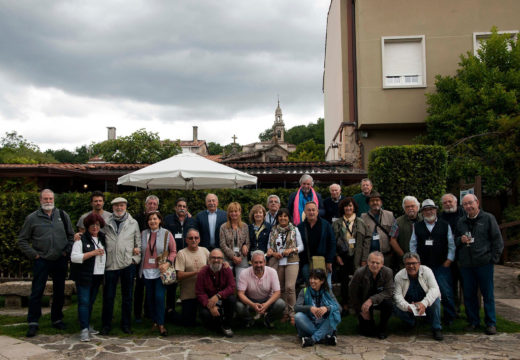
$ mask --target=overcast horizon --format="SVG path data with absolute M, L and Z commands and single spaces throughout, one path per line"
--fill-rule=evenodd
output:
M 326 24 L 330 0 L 242 1 L 215 1 L 204 0 L 188 2 L 150 1 L 119 1 L 87 2 L 62 0 L 41 2 L 0 0 L 0 121 L 2 137 L 8 132 L 14 131 L 44 149 L 70 149 L 107 139 L 107 126 L 117 127 L 117 136 L 126 136 L 141 128 L 158 133 L 161 138 L 192 140 L 192 126 L 198 126 L 198 138 L 224 145 L 233 141 L 231 136 L 236 135 L 238 143 L 245 144 L 258 141 L 258 135 L 273 124 L 278 95 L 287 130 L 296 125 L 306 125 L 323 116 L 323 100 L 322 85 Z

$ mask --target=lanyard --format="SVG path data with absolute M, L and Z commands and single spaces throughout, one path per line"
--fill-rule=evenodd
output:
M 157 236 L 155 236 L 155 238 L 153 242 L 153 248 L 152 245 L 152 234 L 154 233 L 150 233 L 149 244 L 148 242 L 150 252 L 150 256 L 154 256 L 153 255 L 156 247 L 157 241 L 156 242 Z

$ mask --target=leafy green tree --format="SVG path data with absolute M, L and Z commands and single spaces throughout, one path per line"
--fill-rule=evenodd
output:
M 259 135 L 259 137 L 260 141 L 264 142 L 265 141 L 270 141 L 273 137 L 273 129 L 272 127 L 267 129 Z
M 28 141 L 21 135 L 17 134 L 17 131 L 6 132 L 5 136 L 0 140 L 0 163 L 21 164 L 55 163 L 58 161 L 51 155 L 43 153 L 40 151 L 38 146 Z
M 91 145 L 91 153 L 102 157 L 105 161 L 117 163 L 144 163 L 151 164 L 175 155 L 182 152 L 178 141 L 164 140 L 161 141 L 157 133 L 148 132 L 144 129 L 140 129 L 128 136 L 112 140 L 108 140 L 95 144 Z
M 454 76 L 436 76 L 436 92 L 427 95 L 428 110 L 426 143 L 445 145 L 449 155 L 448 176 L 449 184 L 456 184 L 460 178 L 470 179 L 477 175 L 482 175 L 484 192 L 505 194 L 508 189 L 516 189 L 515 183 L 520 173 L 520 48 L 517 41 L 506 34 L 498 34 L 494 27 L 490 38 L 483 42 L 477 56 L 469 52 L 461 57 L 459 68 Z
M 54 157 L 58 161 L 61 163 L 80 163 L 80 164 L 88 162 L 90 156 L 88 146 L 84 145 L 80 147 L 76 147 L 74 152 L 65 149 L 55 150 L 49 149 L 44 152 Z
M 324 161 L 325 158 L 324 147 L 323 145 L 315 143 L 314 139 L 311 139 L 297 145 L 296 150 L 288 155 L 288 161 Z
M 208 145 L 208 151 L 209 155 L 218 155 L 222 154 L 223 148 L 220 144 L 213 142 L 209 142 Z

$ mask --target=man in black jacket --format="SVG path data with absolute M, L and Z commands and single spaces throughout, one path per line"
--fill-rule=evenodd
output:
M 69 215 L 65 212 L 54 207 L 54 194 L 52 190 L 44 189 L 40 194 L 40 200 L 41 208 L 27 216 L 20 232 L 18 240 L 18 244 L 21 250 L 29 259 L 33 260 L 33 276 L 31 292 L 29 299 L 27 320 L 29 325 L 26 337 L 35 337 L 39 327 L 38 321 L 41 316 L 41 301 L 49 274 L 53 280 L 53 300 L 51 310 L 51 316 L 52 326 L 60 330 L 66 329 L 63 320 L 64 291 L 68 260 L 72 247 L 74 235 Z
M 388 321 L 392 313 L 392 302 L 394 286 L 392 270 L 388 267 L 384 266 L 384 257 L 381 252 L 375 251 L 369 255 L 366 266 L 358 268 L 354 274 L 349 286 L 349 290 L 351 307 L 355 310 L 358 317 L 359 327 L 360 333 L 365 336 L 376 336 L 380 339 L 385 339 L 387 336 L 386 329 Z M 373 310 L 379 310 L 381 313 L 379 326 L 376 327 L 373 315 Z
M 479 209 L 479 202 L 476 196 L 472 194 L 468 194 L 462 198 L 462 205 L 467 214 L 458 221 L 458 231 L 461 236 L 456 236 L 456 242 L 459 267 L 461 272 L 466 313 L 469 324 L 465 330 L 470 331 L 475 330 L 480 324 L 477 289 L 480 288 L 483 298 L 486 328 L 485 332 L 489 335 L 496 335 L 496 323 L 493 274 L 494 270 L 494 264 L 498 263 L 504 246 L 500 230 L 495 217 L 491 214 Z

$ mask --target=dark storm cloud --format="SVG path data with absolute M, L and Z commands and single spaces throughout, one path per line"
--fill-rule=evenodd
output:
M 227 116 L 248 109 L 252 111 L 272 104 L 278 93 L 288 103 L 301 106 L 302 111 L 321 102 L 321 82 L 325 19 L 316 20 L 316 0 L 269 1 L 104 1 L 96 2 L 74 1 L 18 1 L 0 1 L 0 70 L 21 83 L 60 89 L 67 93 L 96 98 L 126 99 L 178 108 L 174 116 L 218 117 Z

